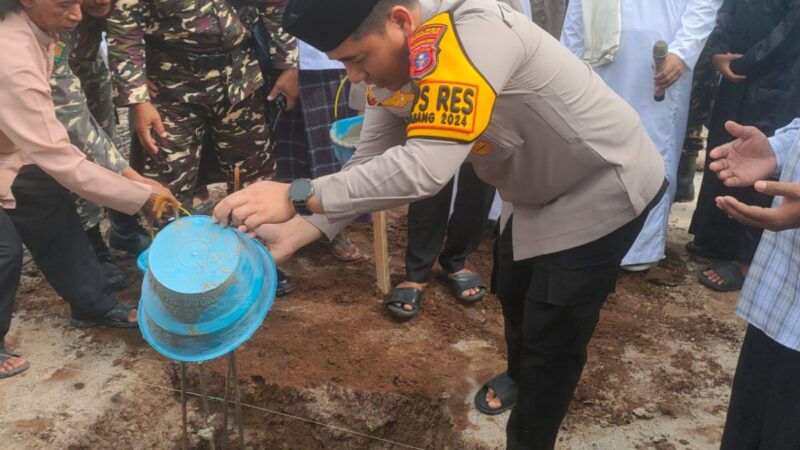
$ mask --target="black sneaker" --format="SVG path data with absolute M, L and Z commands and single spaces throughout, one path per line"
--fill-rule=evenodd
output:
M 152 241 L 149 235 L 140 233 L 130 234 L 123 234 L 116 232 L 112 229 L 109 235 L 109 245 L 113 248 L 123 251 L 135 257 L 148 248 Z
M 99 225 L 98 225 L 86 231 L 87 236 L 89 239 L 97 256 L 106 279 L 110 286 L 115 290 L 120 290 L 127 286 L 127 276 L 114 262 L 100 232 Z
M 100 256 L 98 255 L 102 269 L 109 284 L 113 290 L 119 290 L 124 289 L 127 285 L 127 276 L 120 268 L 111 261 L 106 259 L 100 259 Z
M 135 257 L 145 250 L 150 246 L 152 239 L 139 223 L 136 215 L 130 216 L 113 210 L 109 210 L 109 219 L 111 225 L 109 235 L 109 245 L 113 248 L 126 252 Z

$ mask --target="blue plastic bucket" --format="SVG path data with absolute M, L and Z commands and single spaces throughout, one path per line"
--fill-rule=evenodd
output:
M 360 128 L 363 124 L 364 116 L 355 116 L 349 118 L 338 120 L 333 123 L 330 132 L 330 136 L 333 143 L 334 151 L 336 158 L 341 164 L 345 164 L 352 156 L 355 151 L 356 147 L 355 143 L 349 143 L 344 141 L 348 133 L 357 131 L 360 134 Z M 359 127 L 357 130 L 353 127 Z
M 264 246 L 236 230 L 213 224 L 209 216 L 193 216 L 179 219 L 164 228 L 157 236 L 150 248 L 137 258 L 137 264 L 145 273 L 139 306 L 139 324 L 144 339 L 159 353 L 169 358 L 186 362 L 200 362 L 210 360 L 227 354 L 249 339 L 262 323 L 273 302 L 277 285 L 276 266 Z

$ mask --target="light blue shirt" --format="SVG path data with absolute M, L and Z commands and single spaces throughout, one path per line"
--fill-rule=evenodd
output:
M 738 315 L 779 343 L 796 351 L 800 351 L 800 229 L 796 228 L 778 232 L 764 231 L 762 238 L 751 266 L 736 309 Z M 800 119 L 795 119 L 792 123 L 776 132 L 770 142 L 777 159 L 781 182 L 800 183 Z M 782 197 L 776 197 L 772 207 L 781 205 Z

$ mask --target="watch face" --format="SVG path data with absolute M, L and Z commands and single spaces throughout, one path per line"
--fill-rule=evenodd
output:
M 312 192 L 312 185 L 310 179 L 297 179 L 290 184 L 289 192 L 289 196 L 292 201 L 305 201 L 311 196 Z

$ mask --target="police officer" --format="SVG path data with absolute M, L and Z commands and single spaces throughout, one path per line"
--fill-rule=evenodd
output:
M 72 144 L 85 153 L 90 161 L 141 182 L 154 183 L 145 179 L 130 167 L 125 157 L 120 153 L 116 144 L 116 116 L 113 104 L 110 74 L 100 52 L 105 17 L 110 11 L 111 3 L 107 0 L 87 0 L 81 3 L 84 20 L 73 30 L 61 34 L 56 44 L 53 72 L 50 83 L 57 118 L 66 128 Z M 125 287 L 126 274 L 115 265 L 100 232 L 99 225 L 104 216 L 103 208 L 83 198 L 73 194 L 80 218 L 110 284 L 115 288 Z M 136 255 L 149 246 L 150 238 L 138 224 L 137 216 L 131 216 L 109 209 L 110 229 L 110 242 L 112 246 Z
M 279 261 L 324 233 L 331 236 L 362 212 L 394 207 L 438 192 L 466 159 L 482 179 L 496 187 L 505 203 L 496 251 L 497 291 L 503 306 L 508 354 L 508 376 L 518 387 L 518 396 L 507 426 L 508 449 L 551 449 L 586 360 L 587 347 L 606 297 L 614 290 L 620 263 L 642 227 L 649 208 L 658 202 L 665 189 L 663 162 L 635 112 L 589 68 L 543 30 L 506 5 L 490 0 L 379 0 L 367 1 L 291 0 L 284 16 L 284 29 L 344 63 L 351 80 L 372 83 L 376 101 L 368 107 L 357 152 L 342 172 L 313 180 L 296 180 L 291 185 L 269 182 L 257 183 L 224 199 L 214 211 L 215 219 L 257 232 Z M 395 100 L 412 94 L 413 101 L 406 103 Z

